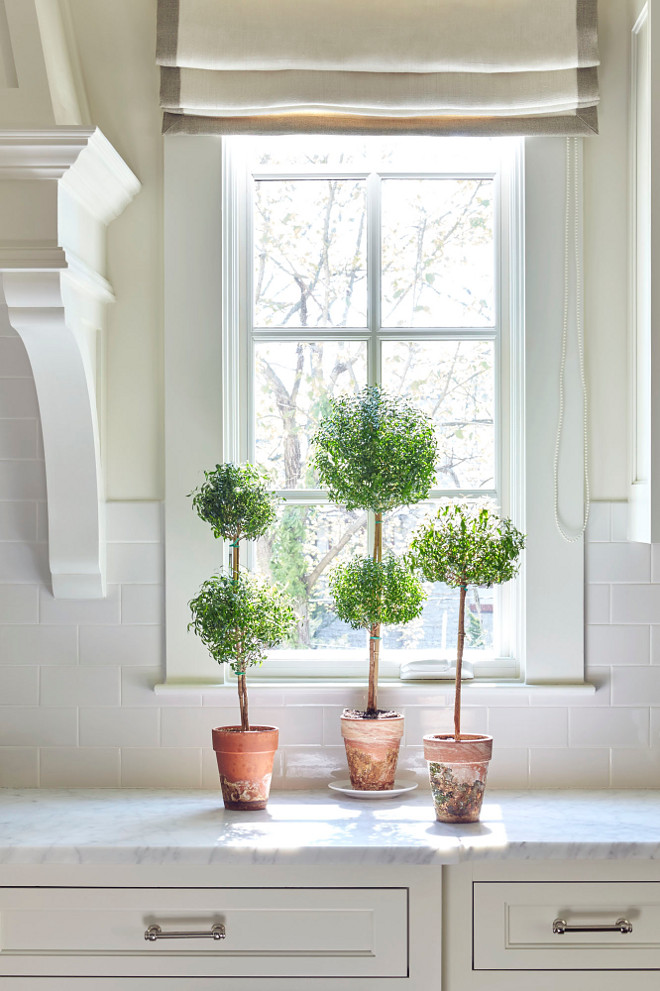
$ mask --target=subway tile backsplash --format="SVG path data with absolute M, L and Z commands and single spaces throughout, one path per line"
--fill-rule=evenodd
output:
M 107 508 L 109 587 L 107 600 L 80 602 L 52 599 L 45 576 L 46 546 L 44 483 L 34 399 L 29 393 L 12 412 L 18 426 L 0 422 L 0 787 L 133 787 L 218 788 L 215 760 L 209 744 L 211 726 L 236 720 L 234 697 L 221 692 L 156 695 L 152 687 L 164 677 L 162 506 L 157 503 L 110 503 Z M 586 542 L 587 610 L 585 635 L 587 676 L 598 688 L 595 694 L 469 686 L 465 692 L 464 729 L 493 732 L 496 745 L 489 779 L 494 788 L 660 787 L 660 548 L 625 542 L 625 503 L 595 503 Z M 348 776 L 338 723 L 342 704 L 359 704 L 361 691 L 343 688 L 254 686 L 251 695 L 252 718 L 281 726 L 281 744 L 275 766 L 274 787 L 324 787 L 329 779 Z M 427 686 L 414 693 L 391 685 L 382 689 L 383 704 L 401 706 L 408 717 L 398 774 L 406 778 L 426 776 L 420 741 L 425 732 L 451 729 L 452 685 Z

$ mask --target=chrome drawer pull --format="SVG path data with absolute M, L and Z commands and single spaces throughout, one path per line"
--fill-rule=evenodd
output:
M 226 938 L 225 926 L 222 924 L 214 924 L 209 931 L 185 931 L 163 932 L 159 925 L 152 925 L 147 928 L 144 934 L 145 941 L 155 941 L 159 939 L 210 938 L 217 940 L 221 940 Z
M 633 928 L 630 922 L 623 918 L 619 918 L 613 925 L 597 926 L 599 925 L 575 926 L 569 925 L 562 919 L 555 919 L 553 923 L 553 934 L 577 933 L 602 932 L 618 932 L 623 934 L 632 933 Z

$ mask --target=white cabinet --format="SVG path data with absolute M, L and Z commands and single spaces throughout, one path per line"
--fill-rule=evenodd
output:
M 444 991 L 538 991 L 613 991 L 624 986 L 631 991 L 656 991 L 660 985 L 660 865 L 633 861 L 551 862 L 517 861 L 466 864 L 445 869 Z
M 121 991 L 209 989 L 337 991 L 407 989 L 411 991 L 440 991 L 441 867 L 326 867 L 256 865 L 239 868 L 222 865 L 111 867 L 35 865 L 0 870 L 0 987 L 5 991 L 72 991 L 101 991 L 105 987 Z M 435 946 L 434 960 L 427 959 L 428 946 Z

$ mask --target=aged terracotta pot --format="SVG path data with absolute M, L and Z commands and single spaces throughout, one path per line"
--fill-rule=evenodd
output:
M 424 735 L 424 756 L 428 763 L 431 789 L 435 806 L 436 818 L 440 821 L 450 823 L 465 823 L 478 821 L 485 789 L 488 765 L 492 755 L 492 736 L 482 735 L 462 734 L 459 742 L 450 734 Z
M 279 731 L 277 727 L 256 725 L 248 731 L 243 731 L 240 726 L 225 726 L 212 729 L 213 748 L 216 754 L 222 792 L 225 808 L 232 810 L 260 810 L 266 807 L 270 790 L 274 757 L 278 744 Z
M 399 714 L 389 714 L 379 718 L 366 718 L 362 715 L 351 710 L 345 710 L 341 717 L 341 730 L 345 745 L 351 783 L 354 790 L 384 791 L 393 789 L 401 737 L 403 733 L 404 717 Z

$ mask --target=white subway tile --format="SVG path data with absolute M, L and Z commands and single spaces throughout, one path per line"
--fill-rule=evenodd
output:
M 37 541 L 37 503 L 33 502 L 11 501 L 0 502 L 0 541 Z
M 127 501 L 125 502 L 107 502 L 106 507 L 106 524 L 107 540 L 112 543 L 147 542 L 162 542 L 163 533 L 162 520 L 162 502 L 145 502 Z
M 611 539 L 615 542 L 622 542 L 628 540 L 628 533 L 629 511 L 627 500 L 620 502 L 613 502 L 611 505 Z
M 120 598 L 118 586 L 108 585 L 105 599 L 74 600 L 70 599 L 55 599 L 48 589 L 41 587 L 39 591 L 39 605 L 41 622 L 47 625 L 108 624 L 118 624 L 120 619 Z
M 660 623 L 660 584 L 655 585 L 651 584 L 623 584 L 612 586 L 612 622 L 630 624 Z
M 0 624 L 35 624 L 39 619 L 39 591 L 37 586 L 21 585 L 0 585 Z M 14 663 L 13 659 L 9 661 L 3 648 L 2 636 L 3 632 L 2 626 L 0 625 L 0 663 Z
M 39 704 L 39 667 L 31 665 L 17 665 L 13 666 L 0 666 L 0 706 L 19 705 L 26 705 L 30 706 Z
M 121 748 L 121 786 L 131 788 L 168 788 L 197 789 L 201 787 L 201 755 L 198 749 L 183 750 L 160 748 Z
M 255 725 L 276 725 L 279 729 L 279 746 L 296 745 L 323 745 L 323 725 L 321 713 L 318 707 L 293 706 L 281 707 L 269 707 L 253 704 L 250 708 L 250 722 Z
M 586 659 L 588 665 L 641 665 L 650 663 L 650 628 L 646 625 L 606 625 L 596 626 L 588 625 L 586 629 Z
M 48 521 L 47 502 L 43 501 L 36 502 L 37 510 L 37 541 L 44 543 L 48 542 L 49 533 L 48 526 Z
M 608 749 L 579 749 L 575 747 L 560 748 L 530 749 L 530 784 L 532 788 L 575 788 L 596 789 L 609 787 L 610 757 Z
M 9 460 L 0 462 L 0 500 L 46 500 L 45 470 L 43 461 L 17 460 Z
M 52 627 L 51 626 L 27 625 L 0 625 L 0 664 L 17 664 L 22 663 L 44 665 L 76 665 L 78 660 L 77 633 L 76 627 Z M 3 587 L 0 585 L 0 603 L 2 598 Z M 12 616 L 11 623 L 16 622 L 16 618 Z M 35 587 L 35 601 L 37 591 Z
M 611 540 L 611 504 L 608 502 L 591 502 L 590 511 L 586 534 L 586 538 L 588 542 L 607 541 Z
M 163 653 L 163 629 L 159 626 L 126 627 L 122 626 L 83 626 L 79 630 L 80 663 L 84 665 L 112 665 L 161 666 Z
M 212 728 L 224 725 L 235 725 L 241 721 L 236 707 L 211 709 L 202 707 L 190 708 L 174 708 L 170 707 L 161 711 L 161 745 L 170 748 L 201 748 L 212 747 Z
M 23 377 L 32 378 L 32 370 L 24 344 L 20 337 L 0 337 L 0 378 L 4 379 L 12 377 Z
M 32 584 L 39 583 L 45 583 L 49 580 L 50 574 L 48 564 L 47 546 L 43 544 L 8 541 L 1 544 L 0 555 L 0 583 Z
M 121 669 L 121 704 L 128 706 L 146 706 L 164 708 L 185 706 L 190 707 L 202 707 L 202 696 L 186 691 L 180 694 L 155 694 L 154 686 L 163 682 L 163 669 L 159 666 L 144 667 L 134 666 L 126 666 Z
M 494 737 L 494 746 L 515 748 L 537 746 L 567 746 L 567 712 L 565 708 L 548 708 L 493 709 L 489 711 L 488 732 Z
M 651 580 L 656 583 L 660 582 L 660 544 L 655 544 L 651 546 L 652 569 L 652 576 Z
M 650 738 L 651 746 L 655 748 L 660 748 L 660 708 L 651 707 L 650 712 Z
M 585 586 L 585 622 L 592 624 L 610 623 L 610 586 L 605 584 L 601 585 L 594 584 Z
M 529 787 L 528 752 L 526 747 L 507 749 L 501 749 L 494 744 L 492 759 L 489 766 L 487 782 L 487 789 L 523 789 Z
M 611 788 L 659 789 L 660 785 L 660 748 L 657 743 L 653 749 L 632 749 L 612 750 L 611 755 Z
M 72 666 L 57 668 L 52 666 L 43 668 L 41 675 L 40 702 L 42 706 L 61 706 L 65 705 L 86 706 L 120 706 L 120 669 L 116 667 L 94 667 Z
M 144 747 L 157 746 L 159 741 L 159 711 L 155 709 L 141 708 L 132 709 L 126 708 L 81 708 L 79 712 L 79 738 L 81 747 Z
M 649 708 L 613 708 L 569 709 L 569 743 L 571 747 L 648 747 L 649 735 Z
M 0 746 L 75 746 L 77 742 L 77 712 L 75 708 L 45 709 L 38 706 L 4 706 L 0 712 Z
M 29 418 L 23 419 L 0 419 L 0 459 L 5 460 L 22 459 L 36 459 L 38 454 L 37 435 L 37 420 Z
M 405 708 L 405 741 L 408 746 L 423 745 L 423 736 L 432 733 L 454 733 L 453 706 L 429 707 L 410 706 Z M 470 733 L 487 733 L 488 715 L 487 710 L 483 707 L 463 706 L 461 716 L 461 732 Z
M 612 704 L 632 706 L 660 705 L 660 666 L 624 666 L 612 668 Z
M 122 585 L 121 600 L 122 624 L 136 625 L 141 624 L 159 624 L 163 622 L 164 616 L 164 590 L 161 584 L 146 585 Z
M 3 747 L 0 751 L 0 787 L 13 788 L 39 788 L 39 752 L 37 747 Z
M 107 547 L 107 576 L 109 582 L 125 584 L 156 584 L 163 581 L 163 545 L 159 543 L 110 543 Z
M 279 753 L 282 760 L 283 787 L 295 789 L 306 788 L 325 788 L 330 781 L 340 778 L 348 778 L 348 770 L 346 762 L 345 749 L 343 744 L 339 747 L 332 746 L 324 747 L 289 747 Z
M 649 545 L 637 543 L 596 543 L 587 545 L 586 556 L 586 582 L 593 583 L 649 582 L 651 577 L 651 549 Z
M 120 752 L 118 748 L 60 748 L 54 749 L 42 748 L 40 752 L 40 787 L 45 788 L 117 788 L 120 784 Z
M 39 416 L 37 397 L 33 379 L 29 377 L 24 378 L 2 379 L 0 387 L 0 418 L 34 418 Z
M 287 704 L 309 704 L 302 701 L 296 692 L 288 692 L 273 685 L 263 685 L 251 683 L 248 676 L 249 704 L 277 707 Z M 206 707 L 212 707 L 238 706 L 238 697 L 236 683 L 224 685 L 219 685 L 209 691 L 205 689 L 202 699 L 202 705 Z M 178 705 L 190 705 L 188 693 L 184 700 L 180 695 Z
M 651 646 L 650 655 L 652 664 L 660 664 L 660 625 L 652 625 L 650 628 L 650 636 Z
M 341 733 L 341 716 L 344 706 L 326 706 L 322 708 L 323 731 L 323 746 L 343 746 L 343 739 Z

